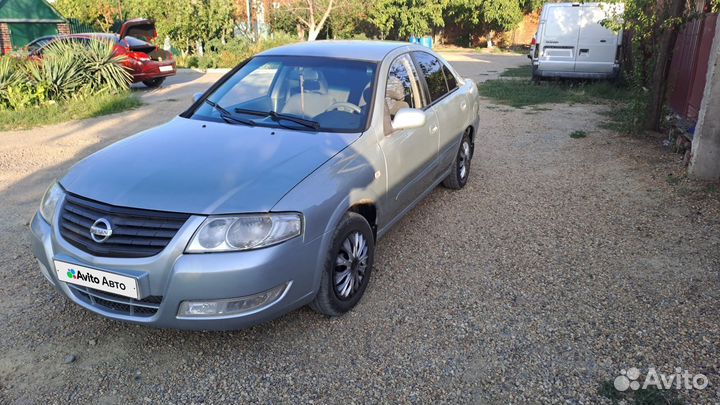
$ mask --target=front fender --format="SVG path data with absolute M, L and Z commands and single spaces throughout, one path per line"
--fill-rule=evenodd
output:
M 375 204 L 377 217 L 381 219 L 382 209 L 378 203 L 385 186 L 383 175 L 384 164 L 373 137 L 365 136 L 339 153 L 312 173 L 285 195 L 271 210 L 277 212 L 302 212 L 304 217 L 304 240 L 308 243 L 322 237 L 318 257 L 318 270 L 315 275 L 314 285 L 318 288 L 323 266 L 336 226 L 347 211 L 355 204 L 366 203 Z

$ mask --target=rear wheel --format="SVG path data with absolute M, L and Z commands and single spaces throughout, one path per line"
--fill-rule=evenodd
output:
M 156 88 L 160 86 L 164 81 L 166 77 L 160 77 L 162 78 L 157 78 L 149 80 L 143 81 L 144 85 L 150 88 Z
M 470 170 L 470 166 L 474 149 L 470 135 L 467 132 L 463 137 L 453 165 L 453 169 L 451 172 L 443 182 L 444 187 L 457 190 L 464 187 L 468 181 Z
M 360 300 L 368 285 L 373 265 L 375 245 L 372 229 L 364 217 L 356 213 L 348 212 L 342 219 L 335 232 L 330 250 L 326 259 L 325 268 L 322 275 L 320 288 L 316 297 L 310 306 L 315 311 L 328 316 L 339 316 L 351 310 Z

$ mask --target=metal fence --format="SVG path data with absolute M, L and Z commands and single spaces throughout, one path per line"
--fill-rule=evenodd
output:
M 95 32 L 101 32 L 100 29 L 91 25 L 82 23 L 75 19 L 68 19 L 68 24 L 70 28 L 70 34 L 77 34 Z

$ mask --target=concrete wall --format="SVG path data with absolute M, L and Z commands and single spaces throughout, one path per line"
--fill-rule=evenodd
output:
M 707 76 L 703 99 L 701 104 L 699 117 L 692 145 L 692 155 L 690 164 L 689 173 L 692 177 L 704 180 L 716 181 L 720 179 L 720 23 L 716 25 L 715 35 L 709 59 Z

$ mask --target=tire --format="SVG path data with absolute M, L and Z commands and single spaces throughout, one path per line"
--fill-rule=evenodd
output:
M 532 77 L 531 79 L 532 83 L 537 84 L 539 84 L 542 79 L 542 77 L 537 73 L 537 69 L 538 70 L 536 66 L 533 66 L 532 69 Z
M 310 307 L 317 312 L 332 317 L 340 316 L 349 311 L 360 301 L 369 283 L 374 259 L 375 243 L 372 229 L 364 217 L 356 213 L 348 212 L 339 223 L 333 236 L 330 250 L 327 256 L 321 279 L 320 289 Z M 355 240 L 359 235 L 362 239 L 357 240 L 365 242 L 365 248 L 356 249 Z M 354 259 L 347 264 L 340 264 L 341 259 Z
M 459 149 L 453 162 L 453 169 L 443 182 L 443 186 L 450 189 L 458 190 L 463 188 L 466 184 L 468 180 L 470 172 L 470 165 L 474 151 L 474 147 L 471 139 L 468 133 L 466 132 L 462 139 Z
M 149 80 L 143 81 L 143 83 L 146 87 L 151 88 L 156 88 L 160 86 L 165 81 L 165 77 L 160 77 L 162 78 L 157 78 Z

